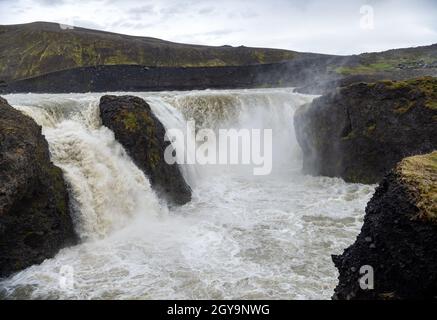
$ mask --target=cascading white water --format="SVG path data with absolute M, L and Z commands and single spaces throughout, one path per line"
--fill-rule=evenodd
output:
M 108 129 L 101 126 L 97 99 L 59 99 L 42 97 L 19 103 L 15 107 L 36 120 L 44 129 L 44 134 L 49 142 L 52 161 L 62 169 L 69 186 L 76 227 L 78 233 L 82 239 L 94 239 L 104 237 L 111 231 L 125 225 L 137 213 L 156 215 L 162 211 L 146 177 L 131 161 L 121 146 L 115 141 L 113 133 Z
M 336 283 L 336 272 L 329 255 L 339 253 L 353 241 L 360 227 L 365 205 L 373 191 L 373 187 L 346 183 L 339 179 L 303 176 L 300 172 L 301 156 L 294 134 L 292 116 L 298 106 L 311 101 L 312 97 L 296 94 L 290 89 L 261 89 L 257 90 L 215 90 L 184 92 L 132 93 L 147 100 L 157 116 L 167 128 L 185 128 L 187 120 L 194 119 L 199 128 L 273 128 L 274 171 L 269 176 L 257 177 L 240 167 L 220 167 L 182 166 L 184 176 L 192 187 L 194 196 L 191 203 L 168 211 L 151 190 L 147 179 L 132 162 L 107 128 L 101 126 L 97 107 L 100 94 L 34 95 L 10 95 L 6 97 L 12 105 L 28 114 L 41 124 L 50 146 L 53 161 L 62 168 L 70 188 L 77 229 L 83 240 L 80 245 L 62 250 L 57 256 L 0 282 L 0 296 L 7 298 L 128 298 L 151 299 L 165 298 L 260 299 L 308 299 L 329 298 Z M 74 288 L 60 287 L 61 271 L 66 265 L 74 271 Z

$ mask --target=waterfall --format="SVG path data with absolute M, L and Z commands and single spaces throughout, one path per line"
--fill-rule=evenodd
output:
M 237 130 L 244 129 L 273 129 L 273 150 L 274 168 L 276 173 L 291 169 L 300 170 L 302 161 L 300 148 L 296 141 L 293 122 L 294 111 L 300 106 L 311 101 L 314 97 L 294 93 L 290 89 L 286 90 L 244 90 L 198 91 L 182 93 L 175 95 L 166 95 L 155 98 L 149 98 L 145 95 L 142 96 L 149 101 L 154 112 L 167 128 L 173 128 L 186 129 L 186 121 L 195 120 L 197 130 L 208 128 L 215 130 L 232 128 Z M 208 179 L 214 171 L 197 166 L 183 165 L 182 170 L 187 181 L 193 187 L 199 179 Z M 233 168 L 227 167 L 215 168 L 218 173 Z M 188 154 L 189 159 L 195 159 L 195 154 Z M 237 170 L 244 171 L 240 165 Z M 245 171 L 249 171 L 247 167 Z
M 116 141 L 112 132 L 105 127 L 101 126 L 97 99 L 76 100 L 59 98 L 47 101 L 43 97 L 41 102 L 36 99 L 29 104 L 20 104 L 15 107 L 36 120 L 43 128 L 43 133 L 48 141 L 52 161 L 63 170 L 65 178 L 68 183 L 72 208 L 77 232 L 83 240 L 102 238 L 112 231 L 123 227 L 137 214 L 158 215 L 161 210 L 158 199 L 152 191 L 148 180 L 130 159 L 121 145 Z
M 82 239 L 102 238 L 112 231 L 126 226 L 132 218 L 139 214 L 158 215 L 165 210 L 151 189 L 149 181 L 130 159 L 121 145 L 115 140 L 112 132 L 101 124 L 98 106 L 99 96 L 94 94 L 86 95 L 18 95 L 15 107 L 31 117 L 43 128 L 43 132 L 49 143 L 52 161 L 62 169 L 69 187 L 76 228 Z M 151 106 L 152 110 L 167 129 L 174 127 L 185 131 L 187 120 L 195 120 L 197 129 L 208 128 L 214 129 L 225 128 L 255 128 L 259 129 L 272 128 L 274 144 L 273 153 L 275 167 L 300 168 L 300 151 L 295 139 L 292 117 L 294 110 L 299 106 L 311 100 L 310 96 L 296 94 L 291 91 L 251 90 L 239 90 L 210 91 L 183 92 L 176 94 L 151 94 L 139 93 Z M 214 168 L 204 169 L 200 165 L 181 165 L 183 176 L 194 190 L 198 181 L 231 168 Z M 195 154 L 187 154 L 190 159 L 195 159 Z
M 32 117 L 41 125 L 49 144 L 52 161 L 63 170 L 70 194 L 76 229 L 82 240 L 79 245 L 62 250 L 57 256 L 0 282 L 0 298 L 143 299 L 319 299 L 330 298 L 338 276 L 329 255 L 339 253 L 353 242 L 360 229 L 365 205 L 374 191 L 372 186 L 349 184 L 339 179 L 306 176 L 301 173 L 301 153 L 294 134 L 293 113 L 299 106 L 311 101 L 315 97 L 294 93 L 291 88 L 245 90 L 214 90 L 179 92 L 117 93 L 135 95 L 147 100 L 154 113 L 167 129 L 186 129 L 187 121 L 196 120 L 196 129 L 272 129 L 273 170 L 271 175 L 260 177 L 254 176 L 250 166 L 230 165 L 181 165 L 183 175 L 193 189 L 193 200 L 185 206 L 168 208 L 154 193 L 147 178 L 134 164 L 109 129 L 101 125 L 98 107 L 101 94 L 14 94 L 5 97 L 11 105 Z M 74 271 L 74 287 L 67 290 L 59 285 L 60 272 L 65 265 Z M 188 157 L 194 159 L 196 155 L 189 152 Z

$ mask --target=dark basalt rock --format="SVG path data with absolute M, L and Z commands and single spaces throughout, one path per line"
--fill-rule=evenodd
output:
M 152 112 L 149 105 L 142 99 L 134 96 L 107 96 L 102 97 L 100 101 L 100 113 L 103 124 L 114 132 L 116 140 L 121 143 L 137 166 L 149 177 L 152 187 L 171 202 L 177 204 L 184 204 L 191 201 L 191 189 L 186 183 L 181 173 L 177 164 L 171 165 L 167 164 L 164 159 L 164 151 L 171 143 L 164 140 L 165 134 L 165 128 Z
M 423 156 L 416 156 L 404 159 L 394 170 L 383 179 L 366 209 L 366 214 L 361 232 L 352 246 L 339 256 L 333 256 L 333 260 L 340 273 L 338 285 L 335 290 L 334 299 L 437 299 L 437 152 Z M 362 290 L 358 282 L 361 276 L 359 272 L 360 268 L 366 265 L 371 266 L 374 270 L 374 290 Z
M 437 79 L 429 77 L 406 81 L 382 81 L 374 83 L 361 83 L 342 88 L 314 100 L 312 104 L 303 106 L 296 112 L 294 120 L 297 138 L 304 154 L 304 171 L 310 174 L 344 178 L 347 182 L 377 183 L 399 161 L 407 156 L 426 153 L 437 149 Z
M 41 133 L 41 128 L 30 118 L 11 107 L 6 100 L 0 98 L 0 277 L 5 277 L 34 264 L 38 264 L 53 256 L 62 248 L 76 243 L 77 239 L 70 214 L 68 193 L 64 183 L 62 171 L 51 163 L 47 141 Z
M 75 68 L 53 72 L 30 78 L 6 82 L 4 86 L 0 86 L 0 93 L 18 93 L 27 92 L 50 93 L 90 92 L 126 91 L 128 92 L 174 90 L 227 89 L 269 87 L 300 86 L 307 82 L 314 83 L 314 73 L 321 74 L 317 77 L 326 81 L 332 80 L 334 76 L 324 74 L 327 62 L 325 56 L 311 55 L 309 57 L 297 58 L 292 61 L 279 63 L 237 66 L 193 67 L 155 67 L 139 65 L 101 65 Z M 333 62 L 342 58 L 333 58 Z

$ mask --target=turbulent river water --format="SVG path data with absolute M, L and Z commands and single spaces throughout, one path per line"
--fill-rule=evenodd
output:
M 22 298 L 51 299 L 330 299 L 337 281 L 337 272 L 331 261 L 331 254 L 338 254 L 353 242 L 361 227 L 365 205 L 374 190 L 373 186 L 346 183 L 340 179 L 306 176 L 301 173 L 302 162 L 300 150 L 295 138 L 292 118 L 296 107 L 311 101 L 313 97 L 294 93 L 292 89 L 259 89 L 255 90 L 214 90 L 182 92 L 136 93 L 150 104 L 154 112 L 167 128 L 184 128 L 187 120 L 195 120 L 199 128 L 224 128 L 273 129 L 273 172 L 267 176 L 254 176 L 248 168 L 234 165 L 205 167 L 198 165 L 182 166 L 183 174 L 193 190 L 193 201 L 181 207 L 170 208 L 152 192 L 148 179 L 129 158 L 110 130 L 101 125 L 98 109 L 100 94 L 17 94 L 5 96 L 9 103 L 34 119 L 41 125 L 50 146 L 52 161 L 62 169 L 69 188 L 76 229 L 81 239 L 80 245 L 61 250 L 55 257 L 0 281 L 0 297 L 8 299 Z

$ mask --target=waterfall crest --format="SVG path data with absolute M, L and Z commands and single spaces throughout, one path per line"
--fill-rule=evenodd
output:
M 49 144 L 53 162 L 62 169 L 69 186 L 77 231 L 83 239 L 102 238 L 112 231 L 119 229 L 128 224 L 131 218 L 139 214 L 156 216 L 165 211 L 152 191 L 147 177 L 135 166 L 109 129 L 101 125 L 98 106 L 99 96 L 95 94 L 83 95 L 16 95 L 15 107 L 36 120 L 42 127 Z M 289 90 L 240 90 L 208 91 L 203 91 L 157 94 L 138 93 L 151 105 L 152 110 L 167 129 L 174 128 L 185 130 L 187 121 L 195 120 L 197 129 L 210 128 L 216 130 L 220 128 L 251 129 L 272 128 L 274 141 L 273 156 L 276 166 L 300 167 L 300 151 L 295 141 L 292 117 L 294 110 L 299 106 L 311 100 L 310 96 L 296 94 Z M 181 165 L 183 176 L 193 189 L 200 180 L 209 178 L 210 174 L 219 173 L 227 169 L 205 170 L 197 165 Z M 195 154 L 186 155 L 194 161 Z

